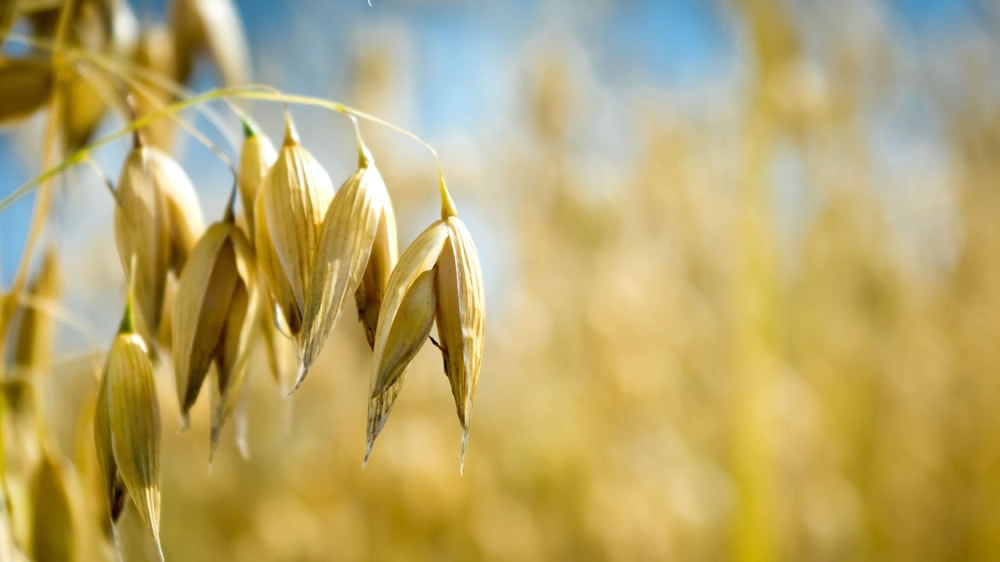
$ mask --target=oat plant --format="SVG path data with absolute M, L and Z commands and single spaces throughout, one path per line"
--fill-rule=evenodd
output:
M 32 473 L 32 497 L 0 512 L 0 546 L 5 560 L 25 556 L 56 560 L 88 559 L 102 549 L 86 543 L 84 529 L 104 529 L 103 537 L 115 545 L 116 523 L 127 509 L 136 509 L 161 559 L 161 404 L 171 402 L 158 394 L 155 372 L 164 364 L 174 375 L 177 414 L 186 429 L 190 410 L 206 386 L 211 399 L 210 459 L 229 419 L 247 414 L 241 396 L 253 349 L 262 343 L 278 392 L 290 394 L 300 389 L 344 308 L 353 308 L 375 359 L 370 386 L 366 462 L 416 353 L 428 339 L 440 350 L 462 429 L 462 464 L 483 351 L 484 325 L 483 281 L 474 243 L 460 218 L 437 163 L 441 217 L 400 254 L 390 192 L 361 133 L 358 119 L 386 126 L 423 143 L 437 162 L 437 153 L 420 137 L 366 113 L 329 100 L 293 95 L 247 81 L 247 49 L 234 6 L 226 1 L 176 0 L 166 27 L 142 26 L 130 40 L 120 22 L 136 20 L 125 2 L 116 0 L 73 0 L 39 3 L 5 0 L 0 11 L 0 41 L 23 44 L 26 56 L 0 55 L 0 124 L 12 125 L 44 112 L 43 170 L 0 201 L 0 214 L 26 194 L 36 193 L 34 215 L 13 284 L 0 295 L 0 358 L 16 347 L 16 370 L 0 362 L 4 383 L 3 418 L 36 420 L 18 423 L 18 444 L 35 452 L 18 455 L 18 467 L 0 461 L 0 494 L 9 499 L 7 480 Z M 51 218 L 56 183 L 70 169 L 83 166 L 100 176 L 108 188 L 107 204 L 114 207 L 114 241 L 129 290 L 118 304 L 124 311 L 119 329 L 107 348 L 94 382 L 97 390 L 82 422 L 92 428 L 91 452 L 76 456 L 76 466 L 45 431 L 34 386 L 51 363 L 51 322 L 31 294 L 53 299 L 53 255 L 58 249 L 51 245 L 35 281 L 27 283 L 30 262 Z M 338 187 L 296 132 L 290 105 L 317 106 L 349 117 L 357 138 L 358 168 Z M 187 134 L 210 149 L 233 172 L 233 188 L 223 216 L 204 218 L 196 187 L 171 151 L 176 134 Z M 285 105 L 285 131 L 278 149 L 239 103 L 250 99 Z M 229 140 L 234 130 L 211 102 L 221 102 L 244 135 L 229 151 L 212 143 L 181 114 L 186 109 L 197 109 Z M 201 56 L 215 63 L 224 86 L 196 95 L 181 86 Z M 131 146 L 113 182 L 91 157 L 98 148 L 129 137 Z M 298 366 L 289 384 L 277 355 L 285 337 L 297 351 Z M 96 139 L 97 126 L 108 112 L 125 116 L 125 127 Z M 85 458 L 95 458 L 100 485 L 96 494 L 86 493 Z M 22 510 L 36 514 L 26 539 L 13 522 Z M 20 19 L 29 21 L 30 35 L 11 34 L 11 24 Z M 247 454 L 244 423 L 236 434 L 240 450 Z

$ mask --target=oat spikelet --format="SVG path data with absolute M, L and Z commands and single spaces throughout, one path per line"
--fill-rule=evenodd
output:
M 175 300 L 172 337 L 175 378 L 179 406 L 184 429 L 188 424 L 188 412 L 195 402 L 211 362 L 227 317 L 229 300 L 239 282 L 239 275 L 235 265 L 235 251 L 229 237 L 232 224 L 216 223 L 209 227 L 194 249 L 178 283 L 178 293 Z
M 175 376 L 182 418 L 186 428 L 189 408 L 194 404 L 211 363 L 216 365 L 216 383 L 212 388 L 219 400 L 213 400 L 211 451 L 214 452 L 222 426 L 232 412 L 246 369 L 250 336 L 255 328 L 256 307 L 255 276 L 252 250 L 242 231 L 236 225 L 230 212 L 225 219 L 210 226 L 195 248 L 180 278 L 173 335 Z
M 355 293 L 355 302 L 359 319 L 362 323 L 369 346 L 374 349 L 375 333 L 377 328 L 379 312 L 388 282 L 389 277 L 398 259 L 398 238 L 395 217 L 390 198 L 383 182 L 378 182 L 383 201 L 378 211 L 378 223 L 372 247 L 361 282 Z
M 371 381 L 367 431 L 366 462 L 376 437 L 383 427 L 398 393 L 406 367 L 426 341 L 434 319 L 436 296 L 434 278 L 436 263 L 447 236 L 446 229 L 439 220 L 419 235 L 404 252 L 389 278 L 376 332 L 374 352 L 374 373 Z
M 359 291 L 378 236 L 380 223 L 385 221 L 384 209 L 388 204 L 388 194 L 383 180 L 368 150 L 362 147 L 359 156 L 359 168 L 340 187 L 328 209 L 321 227 L 312 279 L 306 301 L 305 325 L 299 346 L 300 368 L 293 390 L 303 383 L 309 367 L 316 358 L 337 320 L 345 302 Z M 376 259 L 383 262 L 392 258 L 386 241 L 382 241 Z M 381 287 L 372 287 L 372 300 L 381 298 Z
M 239 188 L 240 198 L 245 217 L 248 237 L 254 241 L 254 204 L 262 182 L 268 171 L 275 161 L 277 154 L 271 142 L 264 135 L 259 133 L 248 121 L 244 120 L 244 141 L 241 151 L 239 173 Z
M 107 524 L 105 529 L 109 537 L 113 535 L 113 526 L 118 520 L 126 505 L 126 491 L 124 482 L 121 478 L 113 453 L 108 401 L 108 385 L 106 373 L 102 377 L 97 398 L 94 415 L 94 438 L 96 453 L 103 489 L 103 496 L 106 503 L 107 517 Z
M 135 331 L 132 302 L 135 286 L 131 284 L 119 333 L 112 342 L 105 365 L 95 419 L 95 438 L 101 470 L 110 489 L 109 514 L 113 522 L 116 517 L 117 483 L 120 479 L 128 496 L 150 529 L 161 558 L 163 558 L 159 534 L 160 504 L 160 445 L 161 423 L 152 364 L 144 341 Z
M 280 325 L 286 328 L 286 334 L 293 336 L 301 332 L 302 320 L 302 312 L 298 306 L 289 281 L 285 276 L 271 240 L 271 236 L 265 216 L 263 197 L 258 197 L 254 205 L 255 225 L 255 246 L 259 270 L 263 286 L 267 291 L 274 310 L 274 319 L 269 322 L 270 326 Z
M 273 299 L 282 313 L 283 319 L 299 348 L 301 364 L 305 326 L 315 320 L 314 314 L 306 319 L 307 301 L 313 283 L 314 267 L 327 267 L 325 263 L 315 259 L 323 221 L 334 195 L 333 186 L 327 173 L 311 154 L 298 143 L 294 128 L 289 117 L 286 121 L 285 140 L 276 160 L 262 182 L 255 205 L 255 238 L 262 271 L 266 279 Z
M 152 367 L 145 344 L 137 334 L 121 333 L 115 339 L 110 350 L 106 367 L 108 418 L 114 459 L 129 496 L 150 529 L 159 550 L 160 546 L 159 530 L 160 504 L 159 476 L 160 472 L 160 416 Z
M 461 467 L 464 463 L 472 406 L 482 360 L 485 322 L 485 304 L 481 270 L 478 257 L 469 232 L 455 212 L 454 207 L 442 183 L 444 199 L 442 219 L 432 224 L 404 251 L 390 277 L 380 312 L 374 347 L 375 357 L 369 404 L 367 458 L 375 438 L 383 426 L 399 390 L 406 367 L 428 337 L 432 321 L 437 323 L 439 340 L 436 344 L 443 356 L 445 372 L 450 384 L 463 434 Z
M 264 178 L 278 156 L 271 142 L 248 121 L 244 120 L 244 142 L 241 152 L 239 180 L 239 190 L 243 213 L 243 225 L 252 244 L 256 245 L 255 219 L 257 195 Z M 262 269 L 257 282 L 258 302 L 258 336 L 264 345 L 269 369 L 273 379 L 278 385 L 282 387 L 282 357 L 286 340 L 280 336 L 274 322 L 275 306 L 267 286 L 263 268 L 269 266 L 278 270 L 277 259 L 271 248 L 264 248 L 263 259 L 271 260 L 267 265 L 257 262 Z M 294 297 L 289 288 L 281 289 L 287 293 L 286 297 L 291 301 Z
M 132 276 L 131 255 L 136 255 L 135 297 L 140 319 L 139 326 L 145 342 L 152 341 L 160 324 L 167 276 L 169 272 L 179 272 L 203 228 L 203 219 L 193 187 L 183 169 L 167 154 L 153 147 L 139 145 L 130 152 L 124 163 L 119 177 L 114 221 L 116 245 L 127 275 Z
M 481 270 L 477 253 L 467 228 L 456 216 L 445 218 L 449 236 L 443 247 L 438 264 L 437 287 L 437 308 L 436 319 L 439 338 L 438 345 L 443 357 L 445 370 L 451 387 L 459 420 L 463 430 L 461 466 L 464 466 L 464 458 L 468 437 L 473 399 L 477 388 L 483 350 L 485 325 L 485 303 Z

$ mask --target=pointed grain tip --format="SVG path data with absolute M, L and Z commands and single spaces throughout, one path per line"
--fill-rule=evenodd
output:
M 369 439 L 366 445 L 366 449 L 364 457 L 362 464 L 362 469 L 365 469 L 367 465 L 373 446 L 373 440 Z
M 300 387 L 303 383 L 306 377 L 310 365 L 306 362 L 300 361 L 297 373 L 295 382 L 292 388 L 285 396 L 289 397 L 294 394 Z
M 154 526 L 151 529 L 154 541 L 160 561 L 165 562 L 165 559 L 162 547 L 162 544 L 158 527 Z
M 454 201 L 451 196 L 448 190 L 443 175 L 439 174 L 439 189 L 442 202 L 441 213 L 441 219 L 446 220 L 450 217 L 457 216 L 457 212 Z
M 286 125 L 283 143 L 284 146 L 292 146 L 298 144 L 299 138 L 297 131 L 292 121 L 290 113 L 286 110 L 285 119 L 285 125 Z
M 178 433 L 186 432 L 190 426 L 190 421 L 189 412 L 186 411 L 181 413 L 180 418 L 180 427 Z
M 241 437 L 237 437 L 236 444 L 241 457 L 245 461 L 250 461 L 250 454 L 248 441 L 245 436 Z
M 257 133 L 255 128 L 248 118 L 244 116 L 241 119 L 244 136 L 245 140 L 254 137 Z
M 209 470 L 211 473 L 211 468 L 214 458 L 216 452 L 220 441 L 221 433 L 221 428 L 217 427 L 213 427 L 210 432 L 210 439 L 209 462 Z

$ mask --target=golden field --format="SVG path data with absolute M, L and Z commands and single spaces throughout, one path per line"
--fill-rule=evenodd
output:
M 950 42 L 951 58 L 909 52 L 891 31 L 867 34 L 809 19 L 830 10 L 752 0 L 722 4 L 727 21 L 738 21 L 740 70 L 725 101 L 695 114 L 656 88 L 626 96 L 580 67 L 581 50 L 543 41 L 510 87 L 519 115 L 500 135 L 435 143 L 483 261 L 487 291 L 486 346 L 463 474 L 459 474 L 460 429 L 440 358 L 429 344 L 416 357 L 394 412 L 363 469 L 367 398 L 373 358 L 352 310 L 346 310 L 302 390 L 287 399 L 268 375 L 262 349 L 250 364 L 249 459 L 239 457 L 230 427 L 209 470 L 209 415 L 204 395 L 194 409 L 191 429 L 181 433 L 169 358 L 156 367 L 162 417 L 162 541 L 166 560 L 452 560 L 915 561 L 1000 561 L 1000 91 L 996 86 L 997 24 L 983 41 Z M 48 238 L 59 255 L 58 309 L 83 321 L 80 330 L 42 313 L 35 354 L 19 363 L 13 355 L 20 323 L 9 333 L 3 440 L 11 538 L 22 546 L 53 532 L 72 539 L 75 560 L 115 559 L 103 535 L 89 414 L 101 369 L 124 299 L 124 282 L 107 225 L 96 225 L 84 254 L 63 253 L 58 228 Z M 400 248 L 437 217 L 435 176 L 410 139 L 365 125 L 400 220 Z M 389 117 L 406 88 L 394 89 L 399 61 L 377 45 L 355 53 L 348 94 L 351 105 Z M 43 448 L 58 461 L 72 516 L 65 526 L 34 521 L 45 509 L 31 490 Z M 914 148 L 906 120 L 888 135 L 871 134 L 895 99 L 914 91 L 934 109 L 932 140 Z M 152 560 L 157 555 L 134 509 L 126 509 L 117 533 L 124 560 Z M 319 127 L 303 126 L 304 143 L 318 153 L 348 146 L 348 125 L 332 119 L 340 136 L 326 145 Z M 66 181 L 57 197 L 111 207 L 100 186 L 79 192 Z M 351 148 L 328 163 L 335 186 L 344 179 Z M 18 142 L 39 142 L 30 125 L 1 133 Z M 610 103 L 622 121 L 588 127 Z M 36 175 L 44 169 L 38 149 L 19 152 Z M 70 353 L 61 352 L 68 331 L 89 333 Z M 276 142 L 281 132 L 274 113 L 261 119 Z M 222 196 L 211 195 L 204 214 L 213 221 Z

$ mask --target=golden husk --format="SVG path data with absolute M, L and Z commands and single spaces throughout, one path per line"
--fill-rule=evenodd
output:
M 300 367 L 293 390 L 303 383 L 309 367 L 319 354 L 347 299 L 358 291 L 378 231 L 380 211 L 388 197 L 382 178 L 371 159 L 362 154 L 359 169 L 347 179 L 337 192 L 325 215 L 315 256 L 315 266 L 307 295 L 303 334 L 299 342 Z
M 145 341 L 152 341 L 160 323 L 168 271 L 179 272 L 202 229 L 203 220 L 193 187 L 183 170 L 170 156 L 154 147 L 144 146 L 131 151 L 122 168 L 116 193 L 115 228 L 116 243 L 121 261 L 127 273 L 131 275 L 131 256 L 135 254 L 138 271 L 135 286 L 140 329 Z
M 439 338 L 438 345 L 443 357 L 446 374 L 450 383 L 460 423 L 463 429 L 462 448 L 463 463 L 468 435 L 472 405 L 477 386 L 483 351 L 485 323 L 485 304 L 482 276 L 477 253 L 467 228 L 457 216 L 451 216 L 444 221 L 448 231 L 448 239 L 443 246 L 437 269 L 437 306 L 436 319 Z
M 178 396 L 183 421 L 186 427 L 189 408 L 194 404 L 211 363 L 216 365 L 216 384 L 212 385 L 212 422 L 211 453 L 215 450 L 222 427 L 231 415 L 246 371 L 250 338 L 256 328 L 256 300 L 254 268 L 252 250 L 242 232 L 230 218 L 213 224 L 198 243 L 181 276 L 175 309 L 174 340 L 174 362 Z
M 299 338 L 306 308 L 306 298 L 312 278 L 314 262 L 321 226 L 334 194 L 333 186 L 328 175 L 316 159 L 298 143 L 290 120 L 287 125 L 285 140 L 276 160 L 262 182 L 255 206 L 256 246 L 264 275 L 270 288 L 272 297 L 281 309 L 293 337 Z
M 235 251 L 229 237 L 230 231 L 235 227 L 230 223 L 219 222 L 210 226 L 194 249 L 178 283 L 178 294 L 175 302 L 172 338 L 176 388 L 183 425 L 187 426 L 189 409 L 193 406 L 211 363 L 228 314 L 228 303 L 239 281 L 235 263 Z
M 427 339 L 433 322 L 437 321 L 439 340 L 437 346 L 443 355 L 445 371 L 452 390 L 460 423 L 463 429 L 462 448 L 463 465 L 473 399 L 478 383 L 484 341 L 485 311 L 482 276 L 477 254 L 467 229 L 457 216 L 450 212 L 425 230 L 403 253 L 398 264 L 389 277 L 375 338 L 374 372 L 371 383 L 366 461 L 376 437 L 383 426 L 399 391 L 406 368 Z
M 398 259 L 398 239 L 395 218 L 391 202 L 386 191 L 384 203 L 380 211 L 376 235 L 361 283 L 355 294 L 355 302 L 359 319 L 362 323 L 369 346 L 373 349 L 378 321 L 379 312 L 390 274 Z
M 241 150 L 239 174 L 239 189 L 241 202 L 245 217 L 248 237 L 254 241 L 254 206 L 260 186 L 268 171 L 275 161 L 277 154 L 272 144 L 264 135 L 252 130 L 249 126 L 245 126 L 246 136 Z
M 126 492 L 125 485 L 118 470 L 112 446 L 112 438 L 109 413 L 108 390 L 108 379 L 106 369 L 103 374 L 96 401 L 93 421 L 95 450 L 103 488 L 103 497 L 106 503 L 106 512 L 108 525 L 104 527 L 108 537 L 112 535 L 113 524 L 117 521 L 126 505 Z
M 120 475 L 130 498 L 151 530 L 154 540 L 159 548 L 160 491 L 159 486 L 160 464 L 160 416 L 152 365 L 141 337 L 135 334 L 118 334 L 111 347 L 105 371 L 108 413 L 112 452 Z
M 435 283 L 435 266 L 449 232 L 442 221 L 437 221 L 421 233 L 403 253 L 396 267 L 390 275 L 379 315 L 379 323 L 376 331 L 373 362 L 374 372 L 371 378 L 367 434 L 366 460 L 370 454 L 374 441 L 384 424 L 400 388 L 406 367 L 426 341 L 433 323 L 436 306 Z

